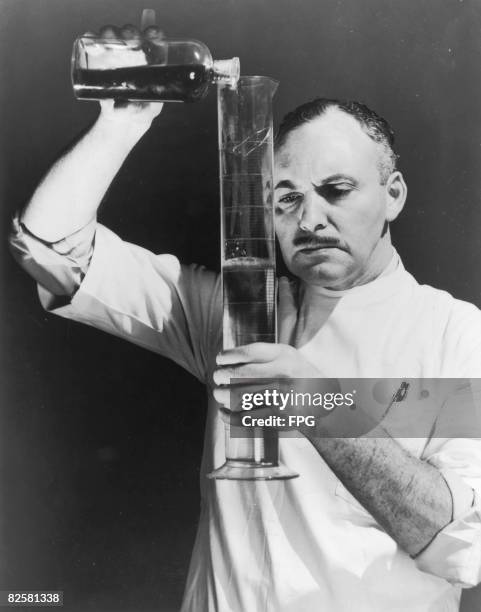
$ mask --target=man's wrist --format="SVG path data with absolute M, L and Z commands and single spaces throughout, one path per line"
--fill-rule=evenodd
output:
M 144 118 L 136 117 L 126 114 L 105 113 L 101 112 L 98 117 L 94 127 L 99 131 L 103 133 L 107 138 L 122 142 L 136 143 L 148 130 L 151 126 L 152 122 L 152 117 Z

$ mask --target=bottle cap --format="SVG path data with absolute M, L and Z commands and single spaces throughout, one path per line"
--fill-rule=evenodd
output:
M 224 83 L 228 84 L 232 87 L 236 86 L 240 76 L 240 64 L 238 56 L 228 60 L 214 60 L 213 65 L 213 80 L 218 83 Z

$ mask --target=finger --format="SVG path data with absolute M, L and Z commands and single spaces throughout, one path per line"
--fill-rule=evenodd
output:
M 278 287 L 279 297 L 278 319 L 279 325 L 279 342 L 289 344 L 297 321 L 297 308 L 294 294 L 295 290 L 294 283 L 290 283 L 287 277 L 280 277 Z
M 155 25 L 156 21 L 156 15 L 155 10 L 151 9 L 143 9 L 140 22 L 141 24 L 141 29 L 144 30 L 151 26 Z
M 228 409 L 222 408 L 220 408 L 219 411 L 220 416 L 223 421 L 227 424 L 230 425 L 230 421 L 231 413 Z
M 98 54 L 98 52 L 103 52 L 103 46 L 98 44 L 97 40 L 98 36 L 94 32 L 90 31 L 86 31 L 82 36 L 82 44 L 89 49 L 89 54 Z
M 272 362 L 265 363 L 252 363 L 222 367 L 215 370 L 213 374 L 213 379 L 216 385 L 228 385 L 232 386 L 239 385 L 262 385 L 264 389 L 278 380 L 287 377 L 279 372 L 277 365 Z
M 144 30 L 144 37 L 149 40 L 160 40 L 164 38 L 163 32 L 158 27 L 154 26 L 150 26 Z
M 253 411 L 246 411 L 230 412 L 228 413 L 230 425 L 234 427 L 235 426 L 243 426 L 242 421 L 243 417 L 248 414 L 256 418 L 266 418 L 272 415 L 277 413 L 270 408 L 265 407 L 263 408 L 258 408 Z M 250 427 L 247 429 L 251 429 Z
M 279 392 L 280 384 L 274 383 L 259 385 L 244 384 L 225 387 L 216 387 L 214 391 L 214 398 L 221 404 L 233 412 L 243 411 L 247 411 L 265 406 L 277 409 L 279 406 L 277 402 L 272 399 L 275 391 Z
M 262 363 L 271 361 L 279 355 L 281 349 L 276 343 L 261 343 L 259 342 L 241 346 L 223 351 L 217 355 L 216 359 L 217 365 L 225 365 L 243 363 Z
M 228 388 L 216 387 L 213 392 L 214 399 L 220 404 L 226 408 L 230 410 L 230 397 L 231 393 Z
M 120 33 L 118 28 L 114 26 L 110 25 L 107 25 L 102 27 L 99 33 L 99 37 L 105 39 L 115 39 L 119 38 Z
M 123 40 L 135 40 L 140 39 L 140 30 L 131 24 L 125 24 L 121 29 L 120 34 Z

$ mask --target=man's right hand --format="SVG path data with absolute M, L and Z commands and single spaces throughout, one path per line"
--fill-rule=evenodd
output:
M 89 67 L 99 69 L 139 66 L 148 64 L 142 42 L 150 40 L 158 40 L 164 38 L 162 31 L 157 26 L 152 25 L 141 31 L 133 25 L 127 24 L 120 28 L 113 26 L 103 26 L 98 33 L 88 32 L 83 35 L 87 37 L 92 37 L 92 48 L 89 52 Z M 155 117 L 160 114 L 163 104 L 158 102 L 136 102 L 108 99 L 100 101 L 101 112 L 100 121 L 116 122 L 149 126 Z M 126 44 L 124 53 L 117 45 L 109 48 L 108 41 L 123 40 Z M 106 43 L 102 44 L 99 40 L 105 39 Z
M 162 109 L 162 103 L 132 102 L 120 102 L 105 99 L 101 104 L 100 116 L 88 132 L 54 164 L 36 190 L 21 216 L 21 221 L 31 233 L 46 242 L 56 242 L 86 226 L 96 215 L 97 210 L 111 182 L 126 158 Z M 120 65 L 125 65 L 127 54 L 133 66 L 146 64 L 146 39 L 163 36 L 157 28 L 151 25 L 141 33 L 131 25 L 119 29 L 109 26 L 101 29 L 98 35 L 90 33 L 94 56 L 93 67 L 100 69 L 117 67 L 115 61 L 116 54 L 98 39 L 102 37 L 106 41 L 114 39 L 131 40 L 132 44 L 125 45 L 126 52 L 121 54 L 117 62 L 121 61 Z

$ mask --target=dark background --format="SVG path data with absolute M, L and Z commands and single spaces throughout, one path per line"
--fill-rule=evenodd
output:
M 34 284 L 13 262 L 2 240 L 1 405 L 1 514 L 0 589 L 64 589 L 66 610 L 165 612 L 178 609 L 199 510 L 198 478 L 205 410 L 203 387 L 174 364 L 106 334 L 45 314 L 37 302 Z M 216 59 L 240 55 L 243 74 L 266 74 L 281 80 L 274 107 L 277 120 L 296 105 L 318 95 L 360 99 L 387 117 L 396 131 L 401 164 L 409 186 L 408 206 L 393 227 L 394 240 L 406 266 L 419 279 L 481 306 L 480 176 L 481 150 L 481 3 L 477 0 L 152 0 L 160 24 L 170 37 L 195 37 L 207 43 Z M 97 104 L 73 100 L 68 67 L 74 37 L 106 23 L 137 23 L 145 0 L 4 0 L 0 2 L 1 211 L 4 236 L 13 211 L 25 203 L 44 172 L 59 153 L 97 115 Z M 195 261 L 218 268 L 218 200 L 215 91 L 195 106 L 167 105 L 155 125 L 134 150 L 114 182 L 101 210 L 101 220 L 124 238 L 158 252 L 173 252 L 186 262 Z M 481 607 L 481 589 L 464 594 L 463 610 L 473 612 Z

